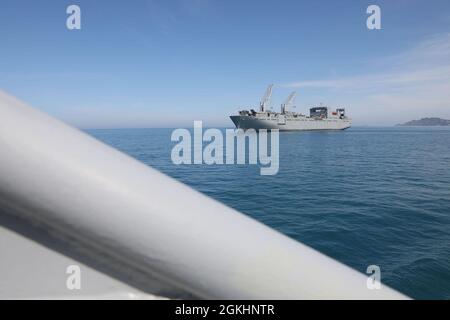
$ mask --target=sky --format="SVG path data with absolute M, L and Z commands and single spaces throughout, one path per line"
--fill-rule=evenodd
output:
M 296 111 L 306 113 L 309 107 L 321 104 L 345 107 L 355 126 L 362 125 L 384 126 L 432 116 L 450 119 L 450 0 L 342 1 L 317 1 L 169 0 L 135 0 L 131 1 L 95 0 L 0 0 L 0 89 L 52 115 L 80 128 L 192 127 L 194 120 L 202 120 L 205 126 L 233 126 L 228 116 L 244 108 L 257 107 L 268 84 L 275 84 L 272 106 L 276 111 L 291 91 L 297 90 Z M 67 7 L 74 4 L 81 8 L 81 30 L 70 30 L 66 27 Z M 381 10 L 381 30 L 369 30 L 366 25 L 368 5 L 377 4 Z

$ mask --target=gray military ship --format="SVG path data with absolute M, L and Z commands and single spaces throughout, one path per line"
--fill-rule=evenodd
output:
M 309 116 L 296 112 L 291 111 L 294 106 L 296 92 L 292 92 L 287 99 L 281 106 L 280 112 L 275 112 L 269 109 L 271 96 L 272 96 L 273 85 L 269 85 L 260 103 L 259 112 L 252 109 L 239 111 L 240 114 L 229 116 L 237 128 L 244 129 L 278 129 L 282 131 L 321 130 L 343 130 L 351 127 L 351 119 L 346 116 L 344 108 L 337 108 L 331 111 L 327 106 L 322 106 L 310 108 L 310 112 Z

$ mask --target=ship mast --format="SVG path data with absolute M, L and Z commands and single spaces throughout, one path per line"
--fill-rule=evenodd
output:
M 270 105 L 270 101 L 272 93 L 273 85 L 274 84 L 270 84 L 266 90 L 266 91 L 260 103 L 260 110 L 261 112 L 265 112 L 268 106 L 269 107 Z

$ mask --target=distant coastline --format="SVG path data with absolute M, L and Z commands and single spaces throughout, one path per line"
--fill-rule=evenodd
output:
M 450 120 L 443 119 L 435 117 L 431 117 L 429 118 L 423 118 L 419 120 L 414 120 L 401 124 L 396 125 L 398 126 L 450 126 Z

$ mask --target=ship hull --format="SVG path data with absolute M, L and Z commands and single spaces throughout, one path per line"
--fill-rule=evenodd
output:
M 260 118 L 253 116 L 243 116 L 238 115 L 234 116 L 229 116 L 237 128 L 242 129 L 253 129 L 257 130 L 264 129 L 277 129 L 281 131 L 302 131 L 325 130 L 343 130 L 351 127 L 351 119 L 339 119 L 331 118 L 319 119 L 304 117 L 274 117 Z

